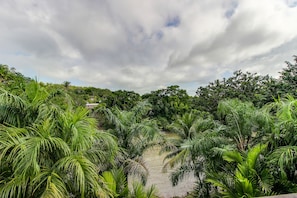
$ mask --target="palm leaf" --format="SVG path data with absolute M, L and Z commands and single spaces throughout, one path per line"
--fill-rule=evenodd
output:
M 28 189 L 29 184 L 29 180 L 27 179 L 24 180 L 23 178 L 19 177 L 15 177 L 13 178 L 12 178 L 7 182 L 5 184 L 1 184 L 0 187 L 0 197 L 4 198 L 19 197 L 26 197 Z
M 146 166 L 145 162 L 141 156 L 139 156 L 132 159 L 127 159 L 125 163 L 127 164 L 125 168 L 125 172 L 126 172 L 131 175 L 138 176 L 143 184 L 146 184 L 147 178 L 149 174 L 149 172 Z
M 254 169 L 255 167 L 256 162 L 260 153 L 264 151 L 265 148 L 266 150 L 267 145 L 259 144 L 253 147 L 249 150 L 247 155 L 246 162 L 249 167 L 249 168 Z
M 84 156 L 78 155 L 72 155 L 61 159 L 57 162 L 55 166 L 59 169 L 58 170 L 64 171 L 67 175 L 71 176 L 71 178 L 69 182 L 73 183 L 74 187 L 79 191 L 82 196 L 86 194 L 88 191 L 92 191 L 95 194 L 100 194 L 104 193 L 99 183 L 99 178 L 97 172 L 96 166 L 86 158 Z
M 222 158 L 228 162 L 232 162 L 241 163 L 243 162 L 243 159 L 241 155 L 238 151 L 226 151 L 227 152 L 224 152 L 222 157 L 224 157 Z
M 56 173 L 50 170 L 43 170 L 38 176 L 34 178 L 32 183 L 34 187 L 34 193 L 39 196 L 41 197 L 48 198 L 53 198 L 57 197 L 60 198 L 69 197 L 69 193 L 68 192 L 65 184 L 62 178 Z

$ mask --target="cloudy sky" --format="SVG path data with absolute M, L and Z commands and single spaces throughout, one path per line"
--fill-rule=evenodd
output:
M 229 76 L 236 70 L 255 72 L 264 75 L 269 74 L 276 77 L 281 69 L 285 67 L 284 60 L 293 61 L 292 55 L 297 54 L 297 0 L 123 0 L 0 0 L 0 63 L 14 67 L 20 72 L 29 77 L 36 77 L 41 81 L 56 83 L 70 81 L 73 85 L 92 86 L 114 90 L 123 89 L 144 93 L 171 85 L 176 84 L 187 90 L 193 95 L 198 87 L 216 79 Z

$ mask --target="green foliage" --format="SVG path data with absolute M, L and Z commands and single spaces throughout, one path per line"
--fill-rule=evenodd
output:
M 273 179 L 268 174 L 269 170 L 262 157 L 260 161 L 258 159 L 260 153 L 263 153 L 265 146 L 258 146 L 269 140 L 270 135 L 273 129 L 274 121 L 270 113 L 271 112 L 268 108 L 259 109 L 249 102 L 243 102 L 237 99 L 232 100 L 224 100 L 219 103 L 218 108 L 218 114 L 221 124 L 214 125 L 213 132 L 204 134 L 197 140 L 190 142 L 196 142 L 192 144 L 192 149 L 197 156 L 201 156 L 200 157 L 200 165 L 203 160 L 203 166 L 195 169 L 207 175 L 209 185 L 205 184 L 205 177 L 201 176 L 197 183 L 194 195 L 204 196 L 217 194 L 224 197 L 252 197 L 258 195 L 271 194 L 273 186 Z M 199 161 L 197 159 L 195 165 Z
M 280 100 L 276 100 L 276 102 L 269 106 L 275 117 L 275 121 L 274 128 L 269 139 L 270 147 L 271 152 L 268 157 L 268 161 L 270 168 L 271 172 L 275 179 L 274 190 L 281 193 L 285 193 L 296 192 L 297 188 L 296 171 L 296 164 L 297 160 L 296 155 L 296 137 L 297 117 L 296 110 L 297 100 L 291 96 L 287 96 L 287 98 Z
M 17 72 L 16 72 L 15 68 L 10 68 L 6 65 L 1 65 L 0 63 L 0 87 L 5 89 L 13 93 L 17 94 L 23 91 L 24 89 L 24 87 L 27 82 L 31 81 L 31 79 L 23 76 L 21 73 Z
M 128 186 L 128 185 L 124 171 L 120 168 L 121 169 L 112 169 L 111 171 L 107 171 L 103 172 L 101 178 L 110 191 L 112 197 L 125 198 L 157 198 L 157 190 L 155 186 L 153 185 L 149 187 L 145 188 L 141 183 L 136 182 L 132 182 L 132 186 L 130 190 Z
M 23 92 L 21 92 L 18 96 L 4 89 L 0 90 L 0 109 L 2 109 L 0 116 L 0 122 L 3 124 L 12 125 L 22 127 L 27 125 L 33 122 L 38 118 L 39 112 L 46 104 L 50 104 L 52 97 L 52 95 L 46 91 L 46 89 L 40 85 L 37 81 L 32 81 L 27 83 Z
M 249 149 L 245 157 L 241 156 L 243 155 L 237 151 L 225 151 L 222 158 L 229 162 L 233 162 L 237 163 L 237 167 L 232 176 L 226 173 L 213 173 L 208 175 L 207 181 L 211 183 L 219 188 L 218 192 L 220 196 L 225 197 L 254 197 L 266 195 L 270 195 L 271 191 L 273 179 L 271 175 L 268 175 L 269 173 L 267 169 L 263 169 L 263 164 L 259 167 L 259 157 L 261 153 L 265 150 L 267 146 L 259 144 L 252 147 L 254 148 Z
M 71 82 L 67 81 L 65 81 L 64 80 L 63 85 L 67 90 L 70 86 Z
M 289 63 L 291 62 L 286 61 L 287 67 L 283 69 L 280 73 L 280 81 L 278 85 L 278 94 L 283 97 L 284 96 L 287 94 L 290 94 L 294 96 L 295 98 L 297 95 L 297 91 L 296 93 L 297 87 L 297 56 L 293 56 L 294 58 L 295 64 Z
M 213 120 L 211 116 L 202 113 L 198 114 L 198 113 L 191 112 L 185 114 L 181 117 L 178 117 L 174 123 L 170 127 L 171 131 L 177 135 L 175 138 L 168 139 L 167 143 L 163 147 L 163 151 L 169 151 L 169 152 L 164 159 L 165 163 L 163 167 L 163 171 L 165 171 L 169 168 L 175 168 L 171 176 L 171 180 L 173 185 L 177 185 L 179 181 L 180 181 L 188 174 L 194 173 L 194 175 L 199 179 L 199 185 L 203 185 L 203 178 L 200 177 L 205 173 L 205 168 L 210 165 L 211 161 L 213 160 L 211 156 L 213 155 L 212 148 L 221 146 L 225 144 L 226 140 L 220 137 L 219 132 L 220 131 L 218 123 Z
M 161 89 L 156 91 L 152 91 L 150 94 L 146 94 L 142 96 L 142 98 L 148 101 L 152 106 L 151 117 L 153 117 L 162 120 L 166 120 L 159 122 L 165 124 L 160 126 L 164 129 L 166 129 L 166 123 L 170 123 L 174 120 L 176 116 L 181 115 L 182 115 L 189 110 L 190 106 L 190 98 L 186 92 L 186 90 L 180 89 L 179 86 L 175 85 L 174 86 L 170 86 L 165 89 Z
M 159 197 L 157 195 L 157 191 L 155 186 L 152 186 L 150 187 L 146 190 L 142 184 L 136 182 L 134 183 L 133 184 L 130 196 L 132 198 L 155 198 Z
M 142 155 L 145 150 L 157 144 L 162 145 L 162 152 L 167 152 L 162 169 L 175 168 L 170 177 L 172 184 L 176 185 L 189 174 L 193 174 L 197 178 L 196 187 L 191 197 L 250 197 L 293 192 L 297 191 L 296 167 L 297 159 L 297 140 L 296 136 L 297 122 L 297 103 L 295 98 L 297 86 L 297 56 L 294 63 L 286 62 L 288 66 L 280 72 L 280 79 L 237 71 L 230 78 L 211 82 L 207 87 L 199 87 L 195 97 L 189 97 L 186 92 L 175 85 L 146 94 L 142 96 L 132 91 L 113 91 L 91 87 L 76 87 L 66 81 L 62 84 L 45 84 L 27 78 L 5 65 L 0 66 L 0 197 L 156 197 L 155 187 L 145 189 L 143 185 L 149 175 Z M 128 175 L 138 175 L 142 184 L 135 183 L 130 190 L 127 183 Z M 174 134 L 165 142 L 159 132 L 158 125 Z M 83 108 L 87 102 L 100 104 L 91 112 Z M 110 129 L 104 132 L 97 130 L 98 126 Z
M 114 197 L 124 198 L 129 196 L 130 191 L 129 190 L 126 176 L 122 168 L 119 169 L 112 169 L 111 171 L 107 171 L 103 172 L 101 178 L 104 183 L 110 191 L 111 195 Z
M 132 91 L 119 90 L 112 93 L 112 94 L 105 98 L 104 102 L 105 102 L 107 107 L 110 108 L 116 106 L 120 109 L 129 111 L 141 101 L 141 97 L 139 94 Z
M 244 151 L 250 146 L 261 142 L 266 135 L 267 132 L 268 134 L 271 130 L 271 126 L 273 121 L 270 116 L 269 112 L 265 111 L 265 109 L 259 109 L 255 108 L 253 104 L 249 102 L 242 102 L 237 99 L 231 100 L 225 100 L 220 102 L 218 106 L 218 116 L 226 126 L 225 136 L 233 140 L 239 150 Z
M 248 101 L 258 106 L 262 106 L 268 102 L 272 102 L 274 97 L 277 97 L 276 86 L 276 80 L 268 76 L 261 76 L 257 74 L 253 74 L 248 72 L 244 73 L 240 70 L 234 72 L 232 76 L 227 79 L 220 80 L 216 80 L 205 87 L 199 87 L 196 92 L 197 96 L 194 101 L 195 104 L 194 107 L 200 110 L 209 112 L 213 114 L 217 111 L 217 107 L 220 101 L 226 99 L 232 99 L 236 98 L 243 101 Z
M 145 117 L 152 106 L 146 102 L 142 102 L 137 105 L 130 111 L 124 111 L 120 110 L 116 107 L 112 109 L 104 109 L 106 116 L 113 127 L 109 130 L 113 135 L 117 137 L 119 147 L 122 149 L 122 155 L 118 157 L 118 162 L 119 166 L 123 168 L 126 174 L 136 175 L 140 177 L 144 184 L 148 175 L 148 171 L 143 160 L 142 155 L 146 149 L 163 141 L 155 121 Z
M 104 171 L 107 162 L 113 165 L 113 159 L 117 152 L 117 145 L 113 137 L 109 134 L 104 132 L 98 131 L 96 121 L 88 116 L 88 111 L 82 108 L 74 110 L 70 108 L 65 111 L 54 105 L 49 102 L 49 94 L 36 82 L 32 82 L 26 86 L 26 90 L 21 97 L 12 94 L 4 90 L 0 99 L 0 103 L 3 109 L 17 109 L 22 113 L 10 115 L 16 117 L 16 119 L 8 119 L 6 110 L 0 113 L 3 123 L 0 127 L 0 163 L 5 171 L 0 174 L 0 197 L 66 197 L 70 196 L 91 197 L 101 197 L 108 196 L 109 191 L 101 183 L 98 173 L 99 170 Z

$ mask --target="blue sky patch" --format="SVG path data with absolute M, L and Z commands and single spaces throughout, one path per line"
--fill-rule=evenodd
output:
M 287 2 L 288 6 L 292 8 L 297 6 L 297 0 L 287 0 Z
M 233 74 L 233 72 L 226 70 L 228 71 L 225 71 L 222 75 L 222 77 L 227 79 L 231 77 Z
M 175 16 L 171 18 L 167 18 L 169 19 L 166 21 L 166 27 L 178 27 L 180 24 L 180 20 L 179 16 Z
M 156 35 L 157 39 L 160 40 L 162 39 L 164 34 L 163 33 L 162 31 L 158 31 L 155 35 Z
M 231 10 L 227 10 L 225 13 L 225 17 L 227 18 L 231 18 L 235 12 L 235 10 L 233 9 Z
M 234 2 L 232 3 L 230 8 L 226 10 L 225 15 L 225 17 L 229 19 L 230 18 L 234 15 L 235 12 L 237 7 L 238 7 L 238 3 Z
M 28 53 L 26 53 L 22 51 L 17 51 L 13 53 L 13 55 L 20 56 L 30 56 L 30 54 Z

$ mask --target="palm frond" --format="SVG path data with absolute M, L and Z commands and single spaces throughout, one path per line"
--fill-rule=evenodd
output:
M 79 191 L 81 195 L 83 195 L 89 191 L 91 191 L 97 194 L 98 193 L 102 193 L 102 189 L 98 182 L 99 182 L 99 178 L 97 172 L 96 166 L 86 158 L 80 155 L 72 155 L 61 159 L 57 162 L 55 166 L 56 166 L 58 170 L 63 171 L 71 178 L 69 182 L 73 183 L 74 187 Z
M 255 167 L 256 162 L 261 152 L 262 152 L 266 149 L 267 145 L 263 144 L 259 144 L 257 145 L 256 145 L 249 150 L 247 155 L 246 162 L 249 167 L 249 168 L 254 169 Z
M 132 185 L 132 189 L 130 194 L 131 198 L 146 198 L 146 195 L 145 190 L 142 184 L 135 182 Z
M 147 115 L 148 111 L 151 110 L 152 106 L 151 104 L 146 101 L 141 102 L 137 103 L 137 105 L 133 107 L 131 111 L 133 112 L 134 116 L 137 120 L 138 122 L 141 121 L 142 118 Z
M 169 159 L 163 166 L 162 171 L 165 172 L 167 171 L 168 167 L 171 168 L 173 168 L 178 165 L 183 164 L 187 161 L 189 161 L 191 156 L 190 155 L 190 151 L 187 149 L 180 149 L 165 156 L 164 161 L 167 159 Z
M 115 197 L 129 197 L 129 190 L 126 176 L 122 168 L 119 169 L 113 169 L 110 171 L 106 171 L 102 173 L 102 177 L 101 175 L 100 177 L 106 189 L 110 194 L 110 196 Z
M 29 180 L 24 180 L 23 178 L 19 177 L 16 177 L 12 178 L 7 182 L 5 184 L 1 184 L 0 187 L 0 197 L 4 198 L 19 197 L 26 197 L 26 196 L 28 193 Z
M 227 151 L 223 153 L 223 159 L 229 162 L 231 162 L 242 163 L 243 161 L 243 159 L 241 155 L 238 151 Z
M 114 197 L 118 197 L 119 193 L 118 195 L 117 188 L 117 183 L 112 173 L 113 172 L 107 171 L 106 171 L 102 173 L 101 180 L 103 181 L 107 188 L 111 193 Z
M 146 184 L 147 178 L 149 174 L 149 171 L 146 166 L 144 159 L 140 156 L 139 156 L 132 159 L 127 159 L 125 163 L 128 164 L 125 167 L 125 172 L 129 173 L 128 174 L 136 176 L 140 178 L 142 183 L 145 184 Z
M 107 166 L 114 163 L 114 159 L 117 154 L 118 154 L 119 150 L 115 137 L 109 133 L 102 131 L 96 131 L 96 132 L 93 136 L 93 142 L 89 142 L 90 146 L 90 148 L 89 149 L 84 151 L 84 155 L 91 161 L 99 166 L 107 165 Z
M 293 164 L 295 164 L 296 160 L 297 146 L 282 146 L 284 147 L 280 147 L 274 150 L 272 154 L 269 157 L 269 163 L 273 165 L 273 166 L 277 166 L 279 167 L 282 178 L 287 178 L 286 168 L 288 167 L 292 167 Z
M 233 191 L 233 187 L 235 184 L 233 178 L 228 175 L 223 175 L 216 173 L 211 173 L 213 174 L 208 174 L 207 177 L 206 182 L 208 182 L 219 188 L 219 192 L 221 197 L 230 198 L 237 198 L 238 196 L 234 190 Z
M 159 197 L 157 195 L 157 190 L 155 186 L 151 186 L 146 190 L 142 184 L 140 183 L 134 182 L 132 185 L 132 189 L 130 193 L 130 197 L 133 198 L 155 198 Z
M 146 197 L 149 198 L 157 198 L 158 196 L 157 197 L 158 191 L 155 185 L 153 185 L 149 187 L 146 191 Z
M 50 171 L 43 171 L 43 172 L 33 179 L 33 186 L 35 187 L 34 192 L 40 194 L 39 196 L 45 198 L 56 198 L 56 197 L 60 198 L 64 198 L 69 197 L 69 193 L 67 190 L 67 188 L 63 180 L 57 173 Z M 40 188 L 41 186 L 45 186 L 44 188 Z
M 22 120 L 25 118 L 26 112 L 27 103 L 20 97 L 12 94 L 3 89 L 0 89 L 0 109 L 1 113 L 0 116 L 0 120 L 1 124 L 6 124 L 16 126 L 22 126 L 25 121 L 26 120 Z
M 170 175 L 170 179 L 173 186 L 175 186 L 187 176 L 194 173 L 192 172 L 195 171 L 195 168 L 193 164 L 189 163 L 183 163 L 185 164 L 181 164 L 180 166 L 173 170 L 173 171 Z

